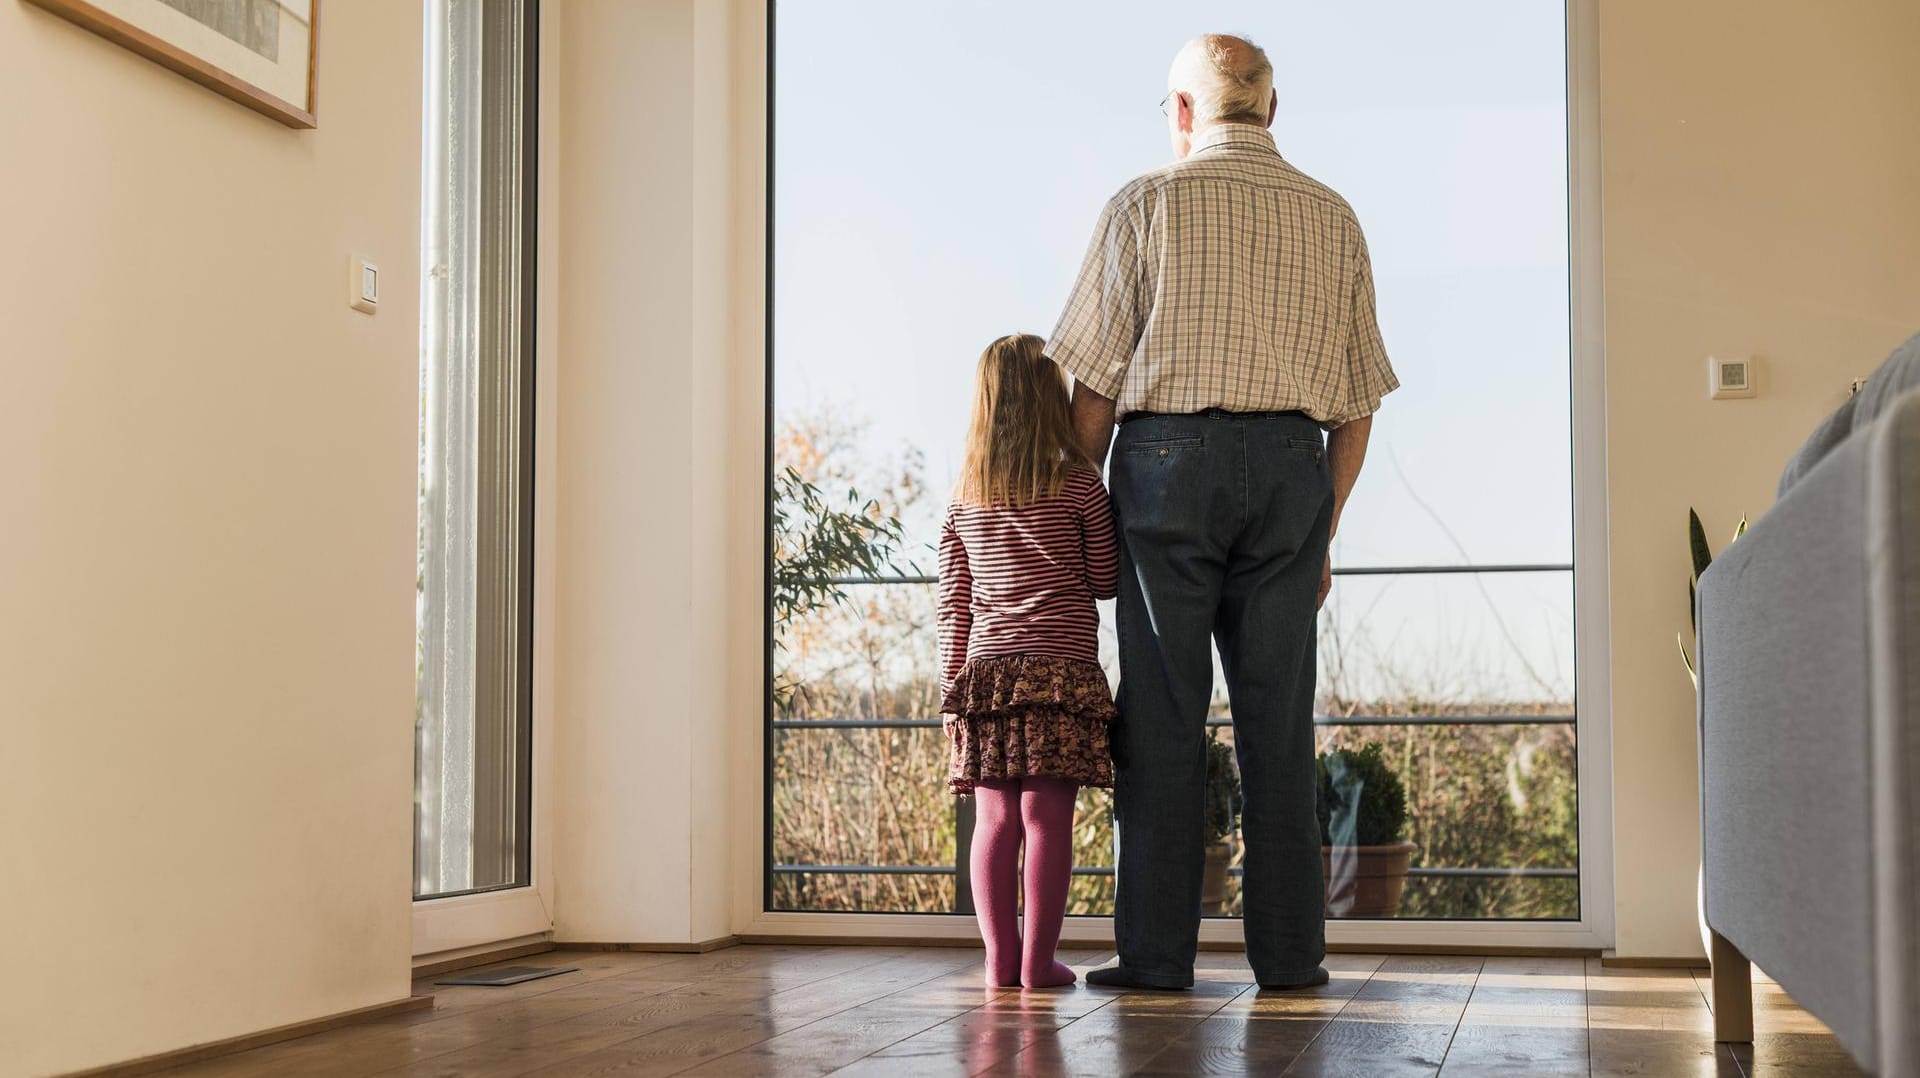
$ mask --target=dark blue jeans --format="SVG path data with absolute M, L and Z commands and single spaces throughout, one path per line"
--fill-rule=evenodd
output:
M 1122 546 L 1117 616 L 1121 679 L 1113 737 L 1117 846 L 1116 934 L 1120 964 L 1140 981 L 1174 988 L 1191 984 L 1197 945 L 1204 846 L 1205 720 L 1214 680 L 1209 641 L 1217 642 L 1228 690 L 1244 792 L 1244 927 L 1250 964 L 1261 981 L 1289 980 L 1310 973 L 1324 958 L 1324 907 L 1312 717 L 1316 673 L 1315 600 L 1327 549 L 1333 498 L 1323 434 L 1316 423 L 1300 415 L 1211 413 L 1141 417 L 1122 424 L 1111 452 L 1111 490 Z

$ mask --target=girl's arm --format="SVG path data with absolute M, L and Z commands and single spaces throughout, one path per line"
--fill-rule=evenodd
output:
M 1088 587 L 1096 599 L 1110 599 L 1116 597 L 1118 574 L 1118 545 L 1111 503 L 1107 490 L 1098 477 L 1089 475 L 1078 509 L 1081 524 L 1084 570 Z
M 965 665 L 972 621 L 971 599 L 972 581 L 965 548 L 954 526 L 953 512 L 950 508 L 943 523 L 939 546 L 939 605 L 937 621 L 938 648 L 941 666 L 940 690 L 943 696 L 951 687 Z

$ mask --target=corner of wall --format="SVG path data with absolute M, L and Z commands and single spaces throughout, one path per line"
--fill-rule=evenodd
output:
M 730 123 L 734 166 L 731 189 L 730 325 L 728 355 L 728 414 L 733 421 L 727 461 L 727 563 L 730 568 L 728 597 L 726 742 L 733 818 L 726 839 L 732 856 L 724 905 L 729 933 L 747 932 L 762 903 L 765 710 L 767 704 L 765 558 L 768 413 L 766 352 L 768 65 L 769 5 L 763 0 L 730 0 L 735 10 L 732 22 L 733 107 Z

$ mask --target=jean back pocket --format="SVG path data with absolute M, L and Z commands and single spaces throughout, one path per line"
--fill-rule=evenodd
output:
M 1144 455 L 1165 456 L 1176 450 L 1203 448 L 1205 439 L 1199 434 L 1169 434 L 1143 438 L 1129 443 L 1125 448 L 1126 453 Z

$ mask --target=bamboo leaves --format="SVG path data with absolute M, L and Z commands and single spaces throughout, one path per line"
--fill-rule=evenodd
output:
M 1713 562 L 1714 557 L 1697 511 L 1690 509 L 1688 519 L 1688 535 L 1692 569 L 1688 582 L 1688 606 L 1690 630 L 1698 641 L 1697 610 L 1697 594 L 1698 582 Z M 1685 638 L 1686 634 L 1676 634 L 1676 642 L 1688 673 L 1697 691 L 1699 683 L 1697 667 L 1693 657 L 1688 650 Z M 1748 527 L 1748 521 L 1743 517 L 1738 524 L 1733 535 L 1734 542 L 1744 535 Z

